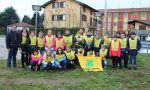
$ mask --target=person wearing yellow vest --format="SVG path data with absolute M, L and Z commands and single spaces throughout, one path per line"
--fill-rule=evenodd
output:
M 38 49 L 40 52 L 42 56 L 44 53 L 44 41 L 43 32 L 41 30 L 39 33 L 39 37 L 37 39 L 37 43 Z
M 66 47 L 65 53 L 67 60 L 67 61 L 66 67 L 69 69 L 75 69 L 75 52 L 74 54 L 73 49 L 72 51 L 70 47 Z
M 59 47 L 56 51 L 56 55 L 55 62 L 57 65 L 59 69 L 64 70 L 66 66 L 67 62 L 65 54 L 62 48 Z
M 99 56 L 99 52 L 101 44 L 101 40 L 99 35 L 97 34 L 94 39 L 94 48 L 95 56 Z
M 87 52 L 87 56 L 90 57 L 95 57 L 94 51 L 93 50 L 89 50 L 91 51 Z
M 44 40 L 45 50 L 49 50 L 48 49 L 52 51 L 50 52 L 54 52 L 55 41 L 55 37 L 56 36 L 52 35 L 52 30 L 48 30 L 47 33 L 47 34 L 44 38 Z
M 128 42 L 127 40 L 127 45 L 128 49 L 127 47 L 129 55 L 130 56 L 129 69 L 132 69 L 132 61 L 134 58 L 134 66 L 133 66 L 135 71 L 136 69 L 137 71 L 136 61 L 136 57 L 138 53 L 138 52 L 141 48 L 141 43 L 139 39 L 137 38 L 135 33 L 133 31 L 131 34 L 131 38 L 129 38 Z
M 88 31 L 87 35 L 85 37 L 84 42 L 85 52 L 85 56 L 86 56 L 88 51 L 93 50 L 94 40 L 94 36 L 93 36 L 91 31 Z
M 65 44 L 66 47 L 73 47 L 73 37 L 74 36 L 70 35 L 70 31 L 68 29 L 67 31 L 66 29 L 65 34 L 63 37 Z
M 121 55 L 121 45 L 118 39 L 117 40 L 117 36 L 114 36 L 114 39 L 111 41 L 109 54 L 112 59 L 113 68 L 116 69 L 118 69 L 118 63 L 119 65 L 120 66 L 121 66 L 119 62 L 118 61 L 118 60 Z
M 83 47 L 84 42 L 83 29 L 81 29 L 77 32 L 77 36 L 76 34 L 74 40 L 76 52 L 75 52 L 77 55 L 77 50 L 81 47 Z
M 106 58 L 108 50 L 104 47 L 106 46 L 102 44 L 101 47 L 100 51 L 99 52 L 100 56 L 102 59 L 102 64 L 104 68 L 107 68 L 107 62 Z
M 21 58 L 22 68 L 26 67 L 25 66 L 25 62 L 27 67 L 28 66 L 29 66 L 28 58 L 29 54 L 28 48 L 26 43 L 27 41 L 28 36 L 28 32 L 26 28 L 23 28 L 21 32 L 20 33 L 19 46 L 21 49 Z
M 42 69 L 45 70 L 55 69 L 56 67 L 54 63 L 54 56 L 52 52 L 48 49 L 48 51 L 47 49 L 45 53 L 44 54 L 43 59 L 41 63 L 42 63 Z
M 111 34 L 107 33 L 106 34 L 102 40 L 102 44 L 106 45 L 105 46 L 105 48 L 109 49 L 111 41 L 110 35 Z
M 36 49 L 34 50 L 33 51 L 31 55 L 31 61 L 32 59 L 31 64 L 31 69 L 32 71 L 36 71 L 40 70 L 40 63 L 43 58 L 39 51 Z
M 27 44 L 29 49 L 29 56 L 30 54 L 29 59 L 29 63 L 31 63 L 31 54 L 35 48 L 36 50 L 37 48 L 37 39 L 35 35 L 35 33 L 36 32 L 32 31 L 31 30 L 30 35 L 27 40 Z
M 84 51 L 83 47 L 81 47 L 78 49 L 78 53 L 77 56 L 84 56 Z
M 60 32 L 59 34 L 58 32 L 56 40 L 55 49 L 56 51 L 58 48 L 62 48 L 64 51 L 65 45 L 65 43 L 63 38 Z
M 121 54 L 120 63 L 123 58 L 124 62 L 124 67 L 127 68 L 128 66 L 128 57 L 127 44 L 127 40 L 128 40 L 123 32 L 122 34 L 121 32 L 121 38 L 119 40 L 121 44 Z

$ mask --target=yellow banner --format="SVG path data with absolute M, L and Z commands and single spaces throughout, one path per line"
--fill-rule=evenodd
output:
M 83 70 L 86 71 L 103 71 L 102 64 L 101 57 L 93 57 L 95 56 L 91 57 L 78 56 L 80 65 Z

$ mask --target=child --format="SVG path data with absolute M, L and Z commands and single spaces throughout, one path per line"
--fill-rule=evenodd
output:
M 26 61 L 26 66 L 29 66 L 29 64 L 28 60 L 29 62 L 28 57 L 29 55 L 26 42 L 28 37 L 28 32 L 26 28 L 23 28 L 23 29 L 20 34 L 20 38 L 19 42 L 20 40 L 19 45 L 20 43 L 19 47 L 21 48 L 21 56 L 22 68 L 26 67 L 25 66 L 24 64 Z
M 56 51 L 60 46 L 64 51 L 65 46 L 64 39 L 62 37 L 61 33 L 58 33 L 56 40 L 55 49 Z
M 40 62 L 42 59 L 42 57 L 40 53 L 36 48 L 32 53 L 31 56 L 31 61 L 32 59 L 31 64 L 31 70 L 34 71 L 40 70 Z
M 54 63 L 54 56 L 52 52 L 50 51 L 52 50 L 46 50 L 46 52 L 44 54 L 42 64 L 43 70 L 45 70 L 56 69 L 56 65 Z
M 81 47 L 78 49 L 78 53 L 77 56 L 84 56 L 84 51 L 83 47 Z
M 37 48 L 37 39 L 35 35 L 35 33 L 36 32 L 32 31 L 31 30 L 30 35 L 27 40 L 28 41 L 26 41 L 29 49 L 29 53 L 30 57 L 29 55 L 29 61 L 28 61 L 30 65 L 31 61 L 31 54 L 35 48 L 36 50 Z
M 56 52 L 56 63 L 59 68 L 64 69 L 65 69 L 66 64 L 67 62 L 65 54 L 62 48 L 58 48 Z
M 88 57 L 94 56 L 95 58 L 95 55 L 93 51 L 94 50 L 89 50 L 91 51 L 87 52 L 87 56 L 90 56 Z
M 44 43 L 43 32 L 41 32 L 43 31 L 39 32 L 39 36 L 37 40 L 38 51 L 39 50 L 42 56 L 44 53 Z
M 100 47 L 101 43 L 101 39 L 98 37 L 101 37 L 97 34 L 94 39 L 94 48 L 95 56 L 99 56 Z
M 69 30 L 67 30 L 66 29 L 65 34 L 63 37 L 65 44 L 67 47 L 72 47 L 73 45 L 73 36 L 71 35 Z
M 108 50 L 106 48 L 105 50 L 105 45 L 101 45 L 100 53 L 100 57 L 102 57 L 102 64 L 105 69 L 107 66 L 107 62 L 106 58 Z
M 94 37 L 91 32 L 92 31 L 88 31 L 87 36 L 85 36 L 84 44 L 85 48 L 85 55 L 87 55 L 87 52 L 91 50 L 93 50 L 94 41 Z
M 141 42 L 140 41 L 136 36 L 134 32 L 131 33 L 131 38 L 129 38 L 128 42 L 127 40 L 128 52 L 130 56 L 130 64 L 129 69 L 133 68 L 132 67 L 132 59 L 134 59 L 134 70 L 137 70 L 136 61 L 136 57 L 138 53 L 139 49 L 140 51 L 141 46 Z
M 124 33 L 121 33 L 121 38 L 119 40 L 121 44 L 121 56 L 120 60 L 122 60 L 123 58 L 124 62 L 124 67 L 127 68 L 128 66 L 128 58 L 127 45 L 127 38 L 126 38 Z
M 70 47 L 66 47 L 65 53 L 67 60 L 67 68 L 70 69 L 75 69 L 75 54 L 71 49 Z
M 121 55 L 121 46 L 119 41 L 115 35 L 114 38 L 111 43 L 110 48 L 109 54 L 112 59 L 113 68 L 116 69 L 118 69 L 118 59 Z M 120 64 L 119 62 L 119 66 L 122 66 Z

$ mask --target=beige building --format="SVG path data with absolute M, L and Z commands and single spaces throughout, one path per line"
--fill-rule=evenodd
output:
M 44 23 L 44 28 L 51 28 L 55 27 L 60 28 L 70 28 L 75 27 L 84 28 L 86 30 L 92 29 L 95 30 L 97 26 L 99 29 L 97 30 L 100 30 L 99 25 L 100 27 L 99 23 L 97 21 L 98 18 L 95 17 L 95 12 L 97 12 L 98 11 L 93 8 L 83 3 L 76 0 L 51 0 L 49 1 L 42 5 L 42 6 L 44 9 L 44 20 L 43 25 Z M 98 24 L 98 27 L 97 25 Z

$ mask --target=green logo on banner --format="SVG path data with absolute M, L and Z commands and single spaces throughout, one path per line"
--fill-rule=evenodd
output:
M 86 63 L 86 67 L 88 68 L 92 68 L 93 66 L 93 60 L 87 60 Z

